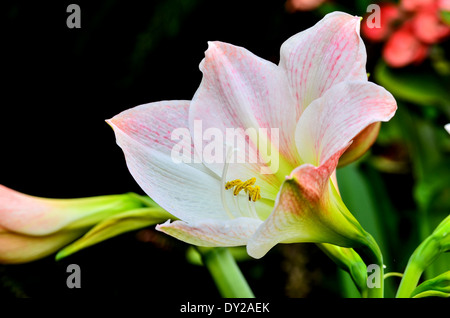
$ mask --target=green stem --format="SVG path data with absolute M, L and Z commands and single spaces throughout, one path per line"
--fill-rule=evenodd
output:
M 379 266 L 380 273 L 378 278 L 381 286 L 377 287 L 367 288 L 367 298 L 384 298 L 384 270 L 383 257 L 380 249 L 378 245 L 374 239 L 370 234 L 367 234 L 367 246 L 361 250 L 367 257 L 370 262 Z
M 384 276 L 384 279 L 391 277 L 398 277 L 402 278 L 403 277 L 403 273 L 393 272 L 388 272 L 390 273 L 386 273 Z
M 254 298 L 254 295 L 231 253 L 227 248 L 203 248 L 199 247 L 198 249 L 205 265 L 208 269 L 222 297 L 227 298 Z
M 426 238 L 415 250 L 412 254 L 407 265 L 396 296 L 398 298 L 410 297 L 418 283 L 424 270 L 430 266 L 441 254 L 450 251 L 450 236 L 448 235 L 450 227 L 450 214 L 438 225 L 431 235 Z
M 405 271 L 396 295 L 397 298 L 404 298 L 409 297 L 417 285 L 421 276 L 426 268 L 438 257 L 441 252 L 440 243 L 433 234 L 431 235 L 421 243 L 416 249 L 411 256 L 406 267 Z
M 422 274 L 423 271 L 411 258 L 407 266 L 399 287 L 395 298 L 409 298 L 411 294 L 416 287 Z

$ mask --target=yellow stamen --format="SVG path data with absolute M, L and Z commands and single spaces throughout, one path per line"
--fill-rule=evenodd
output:
M 225 189 L 228 190 L 234 188 L 233 193 L 236 196 L 243 190 L 247 193 L 249 197 L 249 201 L 253 201 L 254 202 L 260 199 L 261 198 L 260 191 L 260 187 L 258 186 L 252 186 L 256 183 L 256 178 L 252 178 L 244 182 L 238 179 L 231 181 L 227 182 L 225 185 Z
M 258 186 L 254 186 L 256 187 L 250 187 L 248 188 L 249 202 L 250 200 L 254 202 L 255 202 L 261 198 L 260 191 L 260 187 Z
M 225 189 L 228 190 L 232 188 L 237 185 L 242 183 L 242 181 L 238 179 L 231 181 L 226 183 L 225 185 Z
M 256 181 L 256 178 L 252 178 L 248 180 L 243 183 L 243 186 L 245 189 L 249 187 L 250 186 L 254 185 Z
M 242 189 L 244 189 L 243 184 L 244 183 L 239 183 L 241 184 L 236 185 L 235 189 L 234 189 L 233 193 L 236 197 L 239 194 Z

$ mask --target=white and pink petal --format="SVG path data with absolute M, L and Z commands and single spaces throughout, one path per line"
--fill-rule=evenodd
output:
M 371 82 L 350 82 L 346 81 L 332 87 L 320 98 L 314 101 L 303 113 L 297 125 L 296 136 L 297 149 L 303 161 L 318 166 L 327 160 L 343 147 L 353 140 L 360 132 L 373 123 L 391 119 L 397 108 L 395 99 L 387 90 Z
M 340 12 L 335 12 L 327 15 L 314 26 L 289 38 L 281 47 L 280 66 L 286 73 L 292 94 L 297 103 L 297 113 L 301 113 L 316 99 L 320 97 L 330 88 L 343 81 L 350 80 L 367 80 L 367 75 L 365 67 L 367 57 L 365 47 L 359 34 L 361 18 Z
M 273 174 L 261 174 L 261 171 L 271 171 L 258 149 L 258 141 L 244 136 L 246 130 L 251 130 L 257 133 L 262 132 L 257 138 L 263 138 L 266 132 L 268 139 L 285 160 L 294 164 L 299 160 L 294 145 L 294 135 L 296 122 L 298 118 L 294 100 L 292 100 L 284 73 L 278 66 L 257 56 L 243 48 L 220 42 L 211 42 L 200 67 L 203 74 L 203 79 L 191 103 L 190 120 L 191 131 L 196 131 L 196 122 L 202 122 L 202 129 L 198 135 L 208 130 L 215 129 L 221 132 L 225 137 L 230 136 L 229 131 L 240 131 L 237 137 L 246 142 L 235 152 L 241 163 L 230 170 L 229 179 L 248 179 L 252 177 L 259 177 L 258 183 L 262 190 L 262 195 L 271 199 L 275 198 L 279 182 Z M 223 169 L 223 162 L 214 162 L 206 165 L 219 175 Z M 205 140 L 201 146 L 195 149 L 204 148 L 209 141 Z M 227 151 L 226 139 L 224 140 L 224 158 Z M 272 129 L 276 130 L 277 135 L 271 135 Z M 259 128 L 266 129 L 263 133 Z
M 261 220 L 247 217 L 240 217 L 234 219 L 223 221 L 208 219 L 189 223 L 182 221 L 167 222 L 163 224 L 157 225 L 156 229 L 187 243 L 198 246 L 213 247 L 219 247 L 224 246 L 228 247 L 235 246 L 241 246 L 246 245 L 248 240 L 255 232 L 262 222 Z
M 129 171 L 140 186 L 153 200 L 170 213 L 180 219 L 188 221 L 195 221 L 207 218 L 227 219 L 227 215 L 223 208 L 220 195 L 221 183 L 219 177 L 210 171 L 201 163 L 196 163 L 193 148 L 190 141 L 185 141 L 183 146 L 188 146 L 188 162 L 178 162 L 173 160 L 172 153 L 173 147 L 183 141 L 173 139 L 172 134 L 175 129 L 184 129 L 188 131 L 188 123 L 189 101 L 162 101 L 138 106 L 120 113 L 108 121 L 114 130 L 117 142 L 124 152 Z

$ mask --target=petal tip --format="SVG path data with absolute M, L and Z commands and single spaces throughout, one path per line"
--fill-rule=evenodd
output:
M 258 244 L 257 241 L 254 241 L 255 237 L 253 237 L 253 241 L 251 238 L 249 241 L 246 247 L 247 254 L 253 258 L 256 259 L 260 259 L 265 256 L 270 249 L 271 248 L 267 249 L 264 244 Z
M 206 56 L 207 53 L 211 53 L 211 51 L 215 51 L 218 50 L 221 43 L 222 42 L 216 41 L 209 41 L 207 42 L 208 46 L 208 47 L 205 53 Z
M 255 259 L 261 259 L 264 255 L 265 254 L 258 253 L 255 249 L 251 248 L 250 249 L 248 245 L 247 247 L 247 251 L 248 255 Z
M 109 118 L 111 119 L 106 119 L 105 122 L 110 126 L 113 128 L 115 128 L 112 126 L 114 126 L 113 122 L 113 118 Z
M 172 224 L 170 219 L 166 220 L 164 223 L 160 224 L 157 224 L 155 228 L 155 229 L 159 231 L 164 232 L 164 228 L 170 226 Z
M 105 119 L 105 122 L 114 129 L 118 126 L 121 121 L 121 114 L 124 112 L 117 114 L 111 118 L 107 119 Z

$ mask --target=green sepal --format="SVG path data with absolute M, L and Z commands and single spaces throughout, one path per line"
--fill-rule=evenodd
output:
M 176 219 L 174 217 L 159 206 L 154 206 L 126 211 L 103 220 L 91 229 L 82 237 L 64 248 L 57 253 L 55 259 L 59 260 L 75 253 L 83 249 L 111 238 L 124 233 L 159 223 L 162 223 L 169 219 Z
M 363 297 L 367 294 L 367 267 L 366 265 L 358 253 L 357 253 L 351 248 L 346 248 L 331 244 L 325 243 L 321 243 L 316 245 L 342 269 L 349 273 L 358 290 Z
M 426 281 L 421 284 L 415 288 L 410 297 L 416 298 L 431 297 L 450 297 L 450 271 L 448 271 L 432 279 Z

